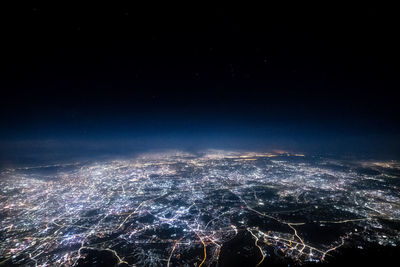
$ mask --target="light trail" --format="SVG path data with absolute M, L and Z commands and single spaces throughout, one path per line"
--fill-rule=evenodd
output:
M 288 243 L 288 247 L 289 245 L 291 247 L 293 243 L 297 245 L 295 247 L 297 248 L 298 245 L 301 245 L 303 250 L 300 252 L 300 249 L 299 252 L 300 254 L 304 253 L 302 252 L 304 250 L 303 247 L 304 246 L 310 250 L 314 250 L 322 254 L 326 252 L 315 247 L 309 246 L 311 245 L 304 244 L 300 242 L 298 242 L 288 239 L 280 237 L 275 236 L 271 236 L 259 230 L 258 231 L 259 233 L 264 236 L 272 240 L 283 241 Z
M 258 244 L 258 240 L 259 240 L 257 236 L 255 236 L 251 230 L 247 229 L 251 234 L 254 238 L 255 239 L 255 243 L 254 243 L 257 248 L 258 248 L 261 254 L 262 258 L 256 265 L 256 267 L 260 265 L 261 265 L 265 258 L 265 255 L 262 249 Z
M 207 257 L 206 249 L 206 245 L 202 238 L 201 237 L 197 232 L 194 233 L 197 235 L 201 242 L 203 246 L 204 253 L 204 257 L 202 261 L 199 265 L 198 267 L 201 267 L 204 263 Z
M 183 239 L 182 238 L 178 240 L 176 240 L 175 239 L 174 244 L 169 256 L 167 263 L 167 267 L 171 266 L 170 265 L 170 262 L 173 254 L 177 246 L 179 241 Z
M 116 229 L 117 230 L 119 230 L 126 222 L 130 217 L 136 213 L 145 202 L 146 202 L 148 201 L 143 201 L 143 202 L 138 205 L 138 206 L 133 212 L 129 213 L 129 214 L 123 221 Z
M 319 221 L 319 223 L 326 223 L 339 224 L 351 222 L 357 222 L 362 221 L 371 220 L 371 218 L 360 218 L 356 219 L 351 219 L 336 221 Z
M 123 263 L 129 265 L 129 263 L 121 259 L 117 252 L 114 250 L 108 248 L 104 249 L 104 250 L 112 252 L 116 258 L 117 258 L 118 262 L 117 264 L 121 264 Z
M 341 244 L 338 245 L 329 249 L 324 252 L 321 258 L 321 261 L 324 261 L 326 256 L 326 255 L 330 255 L 328 253 L 335 250 L 344 245 L 344 238 L 341 239 Z

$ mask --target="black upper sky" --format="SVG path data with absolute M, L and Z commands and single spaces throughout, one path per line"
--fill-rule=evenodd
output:
M 384 139 L 396 140 L 399 133 L 399 108 L 396 90 L 399 85 L 398 68 L 397 11 L 390 7 L 369 5 L 349 6 L 329 6 L 303 5 L 279 7 L 271 6 L 202 6 L 200 1 L 197 6 L 155 6 L 151 7 L 127 6 L 34 5 L 3 8 L 1 26 L 2 48 L 0 84 L 2 140 L 75 138 L 146 135 L 210 134 L 214 136 L 220 134 L 263 136 L 267 134 L 299 136 L 380 136 Z

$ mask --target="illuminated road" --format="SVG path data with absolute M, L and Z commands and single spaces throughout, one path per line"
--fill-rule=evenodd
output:
M 270 259 L 297 264 L 308 262 L 325 262 L 336 256 L 342 247 L 353 242 L 377 244 L 384 246 L 398 246 L 400 242 L 399 224 L 400 218 L 399 161 L 348 161 L 327 159 L 279 151 L 265 153 L 210 150 L 194 154 L 178 151 L 143 154 L 137 158 L 89 163 L 64 164 L 1 170 L 0 186 L 0 265 L 77 266 L 93 261 L 106 262 L 111 265 L 146 266 L 214 266 L 228 266 L 224 263 L 240 254 L 255 266 L 267 266 Z M 56 169 L 53 173 L 45 172 L 48 168 Z M 236 241 L 241 247 L 233 247 Z M 235 250 L 242 249 L 238 255 Z

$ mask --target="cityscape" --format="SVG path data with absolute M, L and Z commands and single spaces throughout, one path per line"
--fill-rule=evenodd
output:
M 89 266 L 93 265 L 116 266 L 230 266 L 238 264 L 245 266 L 263 266 L 269 264 L 301 265 L 310 263 L 323 265 L 340 256 L 342 248 L 351 246 L 361 250 L 370 245 L 393 247 L 400 245 L 400 161 L 345 160 L 277 150 L 266 152 L 253 152 L 218 150 L 209 150 L 198 152 L 173 151 L 144 153 L 136 157 L 97 161 L 3 169 L 0 175 L 0 266 Z

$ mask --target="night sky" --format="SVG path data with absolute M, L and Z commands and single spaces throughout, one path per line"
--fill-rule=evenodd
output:
M 28 155 L 52 154 L 116 153 L 147 148 L 207 148 L 226 147 L 246 149 L 278 148 L 348 155 L 359 153 L 368 157 L 400 156 L 399 98 L 395 90 L 399 88 L 399 48 L 396 10 L 391 7 L 362 5 L 358 6 L 327 6 L 305 5 L 279 7 L 271 6 L 207 6 L 198 1 L 197 6 L 158 6 L 146 7 L 61 5 L 57 6 L 34 5 L 2 8 L 1 25 L 2 50 L 0 80 L 0 121 L 2 128 L 0 135 L 0 157 L 3 162 L 21 161 Z

